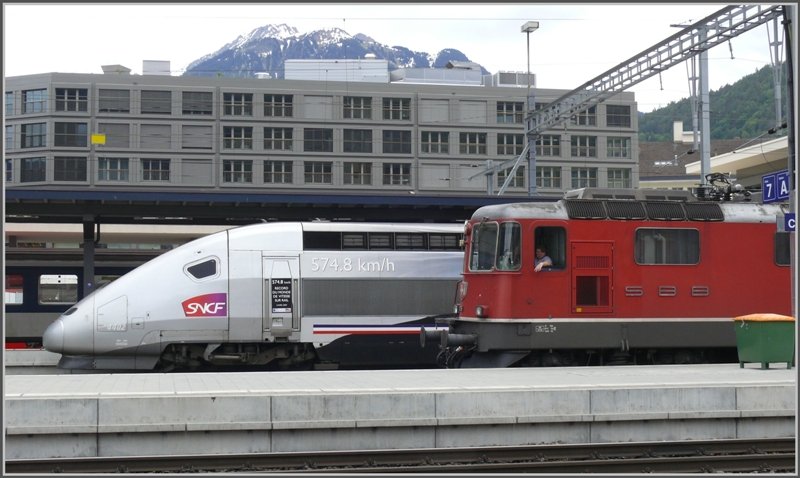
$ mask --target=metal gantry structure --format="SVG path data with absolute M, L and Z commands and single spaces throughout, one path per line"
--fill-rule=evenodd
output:
M 634 56 L 585 83 L 538 110 L 526 112 L 526 121 L 528 142 L 522 153 L 516 160 L 497 195 L 502 195 L 515 173 L 517 168 L 528 153 L 535 156 L 535 148 L 530 147 L 543 132 L 566 122 L 573 116 L 608 99 L 613 96 L 676 65 L 767 22 L 783 15 L 783 5 L 737 5 L 726 7 L 707 17 L 685 28 L 674 35 Z M 484 173 L 493 175 L 497 171 L 508 168 L 508 161 L 497 166 L 489 168 Z M 535 181 L 535 171 L 529 171 L 529 181 Z M 708 133 L 700 136 L 702 141 L 709 141 Z

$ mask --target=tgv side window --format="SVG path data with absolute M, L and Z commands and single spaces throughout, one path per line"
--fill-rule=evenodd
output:
M 695 229 L 679 229 L 675 228 L 665 229 L 643 229 L 636 229 L 635 252 L 635 259 L 638 265 L 692 265 L 699 263 L 699 231 Z
M 217 276 L 219 270 L 217 257 L 203 259 L 190 264 L 185 267 L 185 272 L 193 278 L 197 280 L 201 280 Z
M 485 271 L 492 270 L 495 263 L 496 252 L 497 248 L 498 223 L 481 223 L 474 226 L 472 232 L 470 259 L 470 270 L 475 271 Z

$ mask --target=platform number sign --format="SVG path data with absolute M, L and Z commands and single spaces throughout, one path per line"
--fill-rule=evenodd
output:
M 788 199 L 790 187 L 789 182 L 789 174 L 787 170 L 784 170 L 779 172 L 768 175 L 762 176 L 762 198 L 764 203 L 776 202 Z

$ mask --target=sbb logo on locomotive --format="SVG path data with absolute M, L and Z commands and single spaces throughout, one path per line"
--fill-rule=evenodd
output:
M 212 293 L 193 297 L 182 302 L 183 309 L 186 317 L 222 317 L 227 315 L 227 293 Z

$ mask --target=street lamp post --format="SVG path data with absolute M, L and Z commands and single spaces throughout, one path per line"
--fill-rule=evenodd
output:
M 535 144 L 533 144 L 531 132 L 532 128 L 532 116 L 534 105 L 531 89 L 530 54 L 530 33 L 538 29 L 539 25 L 539 21 L 529 21 L 521 26 L 521 32 L 526 32 L 527 42 L 527 91 L 526 116 L 526 136 L 528 144 L 528 167 L 529 189 L 529 196 L 536 196 L 536 187 Z

